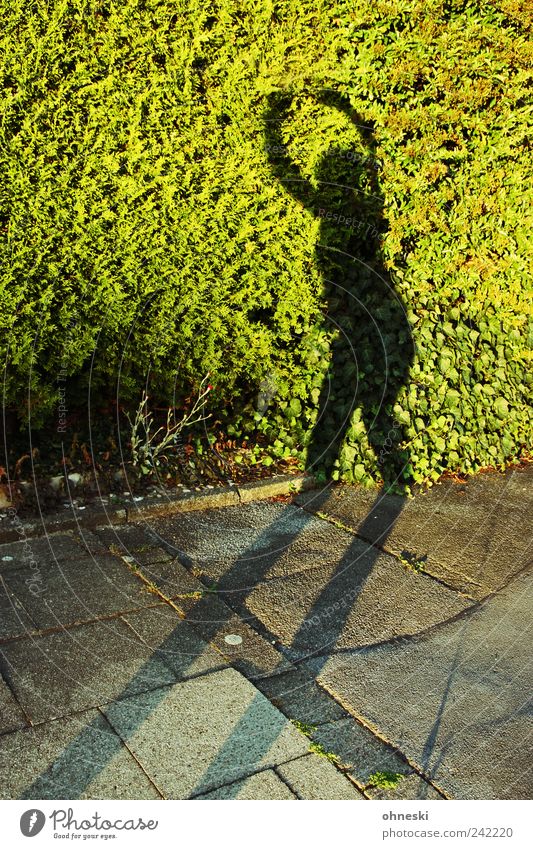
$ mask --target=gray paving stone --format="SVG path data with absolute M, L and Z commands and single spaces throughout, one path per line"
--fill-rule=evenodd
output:
M 228 607 L 216 593 L 207 592 L 208 587 L 188 572 L 186 568 L 174 559 L 139 566 L 142 576 L 153 583 L 166 597 L 171 598 L 174 604 L 193 626 L 195 630 L 202 638 L 216 646 L 226 657 L 230 658 L 232 664 L 250 678 L 255 678 L 292 668 L 291 663 L 285 658 L 267 641 Z M 229 645 L 224 638 L 229 634 L 239 634 L 242 638 L 242 643 L 238 645 Z
M 402 552 L 419 557 L 427 557 L 424 568 L 460 590 L 480 599 L 501 586 L 509 577 L 518 573 L 529 561 L 531 546 L 530 518 L 533 510 L 533 465 L 522 469 L 511 470 L 504 475 L 495 473 L 473 477 L 466 483 L 444 482 L 409 500 L 403 500 L 398 496 L 381 496 L 376 504 L 376 493 L 353 487 L 334 488 L 329 492 L 302 493 L 294 500 L 311 511 L 317 510 L 334 518 L 373 542 L 377 541 L 398 556 Z
M 268 768 L 308 752 L 308 740 L 237 671 L 227 669 L 169 687 L 125 699 L 103 708 L 104 714 L 166 798 L 182 799 L 201 794 L 238 780 L 263 768 Z
M 224 589 L 245 588 L 255 585 L 258 579 L 268 579 L 293 574 L 331 561 L 332 557 L 341 555 L 349 543 L 350 535 L 339 532 L 329 524 L 290 504 L 252 503 L 198 514 L 178 515 L 154 523 L 154 528 L 160 536 L 189 558 L 195 573 L 207 581 L 219 583 Z
M 0 675 L 0 734 L 19 728 L 21 728 L 28 724 L 26 719 L 22 711 L 16 701 L 11 691 L 2 677 Z
M 0 798 L 5 799 L 156 799 L 162 798 L 119 738 L 101 715 L 93 710 L 69 718 L 0 736 Z
M 148 523 L 138 525 L 125 525 L 113 527 L 98 527 L 94 530 L 94 534 L 98 541 L 108 549 L 112 547 L 127 556 L 131 556 L 141 566 L 157 563 L 167 562 L 173 559 L 172 555 L 167 552 L 160 544 L 157 535 L 152 532 Z
M 229 660 L 233 666 L 255 682 L 265 677 L 291 668 L 290 662 L 285 658 L 266 640 L 238 616 L 234 614 L 223 623 L 222 621 L 211 639 Z M 241 637 L 242 641 L 240 644 L 232 644 L 227 642 L 226 637 L 231 640 L 235 636 Z
M 157 561 L 143 562 L 142 558 L 137 555 L 133 555 L 136 559 L 136 564 L 146 579 L 154 584 L 166 598 L 177 599 L 186 598 L 192 594 L 205 592 L 206 586 L 186 569 L 175 557 L 164 561 Z
M 530 615 L 533 592 L 533 579 L 530 573 L 516 578 L 505 590 L 463 620 L 442 627 L 425 637 L 330 658 L 319 674 L 319 679 L 350 710 L 402 751 L 412 763 L 450 797 L 464 799 L 504 799 L 530 798 L 533 792 L 533 774 L 528 742 L 531 734 L 531 640 Z
M 70 537 L 73 541 L 83 552 L 81 556 L 88 557 L 95 557 L 109 554 L 109 549 L 93 530 L 87 528 L 81 523 L 78 529 L 69 531 L 66 536 Z M 112 530 L 111 525 L 109 530 Z
M 157 544 L 159 537 L 146 526 L 126 525 L 113 528 L 96 528 L 97 544 L 104 544 L 130 563 L 132 568 L 140 570 L 144 578 L 153 583 L 168 599 L 205 591 L 205 586 L 185 568 L 176 556 L 168 553 L 162 546 Z
M 0 639 L 10 639 L 33 632 L 38 626 L 31 613 L 42 593 L 44 587 L 42 579 L 41 564 L 52 559 L 51 545 L 55 543 L 60 564 L 64 562 L 66 556 L 74 550 L 79 557 L 80 552 L 69 535 L 63 534 L 45 539 L 25 539 L 0 545 Z M 13 581 L 20 590 L 16 594 L 10 590 Z
M 313 754 L 309 754 L 305 757 L 277 766 L 277 772 L 300 799 L 315 800 L 364 800 L 364 797 L 350 781 L 338 771 L 336 767 L 324 757 Z
M 161 659 L 166 666 L 173 672 L 177 680 L 201 674 L 228 665 L 223 655 L 205 643 L 187 623 L 180 619 L 175 611 L 167 605 L 160 605 L 155 608 L 124 615 L 125 620 L 154 655 Z
M 312 733 L 312 738 L 323 746 L 325 750 L 338 756 L 340 765 L 348 771 L 361 786 L 366 786 L 370 777 L 377 772 L 391 772 L 408 775 L 412 770 L 400 754 L 350 717 L 321 726 Z
M 107 549 L 112 545 L 122 545 L 126 551 L 133 552 L 144 549 L 147 545 L 152 546 L 156 544 L 148 523 L 141 522 L 136 524 L 130 523 L 126 525 L 117 526 L 107 525 L 99 525 L 91 529 L 91 532 Z
M 472 602 L 433 580 L 408 570 L 395 559 L 344 532 L 289 505 L 269 504 L 264 505 L 250 504 L 242 507 L 166 519 L 158 523 L 158 532 L 186 552 L 204 582 L 214 580 L 225 601 L 242 616 L 252 614 L 297 659 L 310 652 L 333 647 L 353 647 L 414 633 L 452 616 L 467 608 Z
M 256 617 L 287 648 L 289 658 L 303 658 L 310 652 L 328 653 L 332 650 L 363 646 L 397 637 L 404 634 L 413 634 L 460 613 L 473 604 L 469 600 L 428 577 L 409 571 L 393 558 L 380 553 L 362 541 L 355 540 L 339 562 L 332 557 L 330 565 L 307 571 L 304 576 L 298 575 L 258 584 L 242 601 L 245 609 Z
M 442 800 L 444 797 L 439 793 L 427 782 L 414 772 L 402 778 L 394 789 L 381 789 L 377 787 L 366 787 L 365 792 L 371 799 L 396 801 L 397 800 Z
M 25 568 L 29 560 L 34 559 L 38 565 L 50 561 L 62 564 L 76 560 L 80 557 L 87 557 L 90 553 L 85 545 L 74 537 L 73 533 L 52 533 L 47 536 L 22 539 L 15 542 L 0 545 L 0 570 L 7 568 Z M 4 557 L 12 557 L 13 561 L 5 562 Z
M 183 621 L 163 610 L 145 611 L 147 622 L 143 625 L 140 617 L 131 617 L 132 625 L 139 630 L 137 634 L 125 621 L 118 619 L 95 623 L 40 637 L 34 640 L 19 640 L 2 646 L 5 675 L 22 706 L 34 722 L 57 718 L 85 708 L 96 706 L 123 696 L 153 688 L 212 669 L 220 669 L 224 662 L 220 655 L 198 638 Z
M 532 504 L 533 469 L 481 476 L 462 486 L 448 482 L 410 501 L 388 496 L 375 505 L 375 495 L 349 487 L 306 497 L 306 511 L 291 504 L 254 504 L 148 521 L 150 527 L 121 527 L 121 549 L 188 617 L 184 624 L 146 588 L 121 559 L 103 552 L 111 536 L 97 532 L 63 533 L 28 541 L 45 593 L 30 593 L 31 571 L 23 541 L 0 546 L 0 637 L 5 678 L 32 720 L 46 724 L 15 731 L 27 722 L 8 688 L 0 679 L 0 763 L 17 764 L 10 779 L 24 798 L 123 798 L 158 798 L 142 766 L 166 796 L 178 798 L 293 798 L 280 775 L 295 772 L 291 786 L 300 798 L 325 798 L 326 772 L 348 782 L 330 762 L 309 753 L 309 742 L 248 682 L 202 641 L 212 642 L 290 717 L 318 727 L 312 737 L 340 757 L 342 766 L 374 799 L 441 798 L 435 789 L 408 767 L 400 752 L 448 796 L 460 798 L 530 798 L 533 790 L 528 748 L 531 579 L 523 574 L 480 609 L 464 614 L 470 601 L 423 575 L 416 575 L 354 536 L 354 532 L 409 558 L 421 558 L 425 569 L 461 591 L 481 599 L 524 566 L 530 542 L 524 527 Z M 119 612 L 124 616 L 37 637 L 8 641 L 33 629 L 68 625 Z M 368 779 L 377 771 L 405 773 L 394 791 L 368 787 Z M 100 704 L 142 764 L 141 769 L 97 712 L 70 714 Z M 396 751 L 354 720 L 308 678 L 315 676 L 341 704 L 396 747 Z M 315 516 L 312 511 L 327 513 L 353 530 L 347 531 Z M 243 637 L 238 646 L 224 642 L 229 633 Z M 422 638 L 400 638 L 436 626 Z M 205 584 L 217 583 L 218 594 L 205 594 Z M 293 668 L 287 658 L 307 661 Z
M 234 782 L 202 795 L 195 797 L 196 799 L 243 800 L 296 800 L 296 797 L 287 786 L 276 774 L 273 770 L 265 770 L 248 777 L 241 781 Z
M 0 640 L 12 639 L 30 633 L 36 629 L 36 624 L 18 599 L 8 593 L 3 582 L 0 585 Z
M 128 568 L 122 561 L 108 554 L 95 557 L 87 556 L 87 551 L 69 537 L 50 537 L 53 553 L 44 549 L 43 540 L 31 540 L 35 567 L 23 562 L 19 543 L 1 547 L 13 551 L 14 560 L 7 564 L 1 561 L 3 582 L 10 603 L 23 609 L 36 628 L 41 630 L 84 622 L 126 610 L 154 605 L 154 597 L 146 591 L 146 587 Z M 18 635 L 20 627 L 15 634 L 12 627 L 10 636 Z
M 215 594 L 208 593 L 200 599 L 196 598 L 176 597 L 173 602 L 184 614 L 195 630 L 204 639 L 215 645 L 231 661 L 232 665 L 248 677 L 255 681 L 267 676 L 293 668 L 292 664 L 266 639 L 262 636 L 244 620 L 246 617 L 239 616 Z M 229 635 L 239 635 L 243 641 L 237 645 L 228 644 L 225 638 Z
M 311 726 L 318 725 L 345 717 L 346 713 L 338 703 L 315 683 L 313 678 L 303 670 L 295 669 L 285 673 L 256 680 L 255 684 L 271 702 L 290 718 Z

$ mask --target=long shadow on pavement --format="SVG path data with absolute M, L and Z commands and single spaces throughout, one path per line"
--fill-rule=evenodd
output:
M 320 593 L 296 633 L 287 654 L 294 662 L 296 655 L 300 662 L 311 656 L 316 658 L 312 668 L 316 676 L 329 659 L 329 651 L 336 643 L 376 561 L 381 554 L 380 550 L 374 546 L 366 544 L 363 558 L 361 554 L 361 539 L 357 537 L 346 551 L 333 576 Z M 202 784 L 214 780 L 249 723 L 249 718 L 245 715 L 232 731 L 224 746 L 217 755 L 202 778 Z M 327 643 L 314 647 L 312 651 L 302 651 L 301 644 L 309 634 L 308 622 L 317 624 L 325 614 L 328 620 L 328 639 Z M 384 508 L 383 497 L 380 493 L 358 532 L 363 537 L 371 531 L 366 525 L 372 525 L 381 518 L 380 514 Z M 389 526 L 388 531 L 384 530 L 380 540 L 381 544 L 385 541 L 401 511 L 403 503 L 397 500 L 397 514 L 394 521 L 390 523 L 390 504 L 385 508 Z M 238 575 L 238 564 L 257 553 L 255 546 L 243 555 L 232 568 Z M 327 499 L 327 490 L 314 498 L 314 509 Z M 344 594 L 352 602 L 339 605 L 338 600 Z M 217 622 L 213 624 L 213 637 L 219 631 L 221 623 Z M 329 625 L 331 618 L 330 611 L 334 607 L 336 616 L 333 625 Z M 309 515 L 308 522 L 314 520 L 315 516 Z M 269 568 L 276 562 L 270 559 Z M 224 577 L 225 581 L 230 576 L 227 572 Z
M 21 798 L 49 798 L 52 791 L 57 799 L 57 787 L 65 787 L 64 798 L 79 798 L 94 779 L 121 748 L 123 742 L 111 733 L 105 740 L 102 734 L 102 723 L 100 717 L 84 729 L 47 770 L 26 789 Z M 373 546 L 365 546 L 364 570 L 360 568 L 354 581 L 354 571 L 361 559 L 361 540 L 356 538 L 343 557 L 332 580 L 325 586 L 305 620 L 320 618 L 325 609 L 329 609 L 333 582 L 348 585 L 351 604 L 346 604 L 334 622 L 334 634 L 329 633 L 328 644 L 320 647 L 319 653 L 324 664 L 328 658 L 328 648 L 333 647 L 342 630 L 358 594 L 362 589 L 375 561 L 381 552 Z M 256 708 L 253 701 L 237 723 L 196 787 L 189 795 L 205 791 L 206 787 L 217 785 L 218 776 L 243 738 L 249 739 L 254 730 Z M 137 690 L 147 692 L 146 682 L 150 677 L 150 666 L 159 666 L 166 653 L 172 657 L 172 666 L 178 677 L 186 675 L 190 660 L 184 658 L 180 659 L 176 628 L 157 648 L 150 659 L 142 666 L 115 703 L 129 697 Z M 150 703 L 137 711 L 135 723 L 128 726 L 128 737 L 132 736 L 166 696 L 170 686 L 159 686 L 151 691 Z M 256 557 L 258 548 L 263 540 L 272 539 L 272 529 L 267 529 L 255 539 L 249 549 L 238 558 L 225 577 L 238 576 L 244 560 Z M 280 716 L 279 728 L 275 723 L 263 731 L 261 741 L 262 752 L 255 744 L 253 752 L 256 759 L 267 753 L 287 721 Z M 213 637 L 219 632 L 225 621 L 203 621 L 202 637 L 209 640 L 209 628 Z M 374 522 L 384 508 L 381 493 L 361 528 L 363 536 L 366 522 Z M 256 574 L 254 584 L 250 591 L 262 580 L 275 561 L 266 557 L 261 574 Z M 307 630 L 303 621 L 292 645 L 297 647 L 299 638 Z M 302 511 L 303 527 L 313 521 L 315 517 Z M 316 509 L 327 497 L 326 490 L 313 501 Z M 192 621 L 201 615 L 201 608 L 195 607 Z M 388 523 L 391 530 L 390 504 L 386 506 Z M 81 759 L 84 765 L 83 774 L 78 767 Z M 234 611 L 227 608 L 228 621 Z M 265 696 L 258 694 L 256 701 L 263 701 Z M 401 503 L 398 499 L 397 514 L 401 512 Z M 384 530 L 380 543 L 387 535 Z M 334 597 L 340 597 L 338 589 Z
M 321 468 L 328 476 L 342 447 L 354 408 L 360 408 L 369 444 L 378 458 L 387 483 L 391 483 L 408 458 L 401 456 L 402 426 L 391 420 L 391 411 L 399 392 L 406 382 L 414 351 L 404 307 L 383 267 L 378 250 L 379 235 L 384 229 L 382 213 L 383 204 L 374 156 L 375 142 L 370 128 L 364 127 L 346 99 L 337 93 L 329 91 L 318 93 L 315 105 L 333 110 L 339 121 L 351 122 L 359 137 L 355 147 L 334 147 L 322 155 L 313 180 L 307 180 L 285 146 L 283 133 L 288 121 L 296 117 L 294 97 L 288 92 L 270 95 L 264 119 L 266 150 L 273 177 L 313 216 L 320 218 L 320 237 L 315 259 L 323 281 L 327 320 L 339 331 L 331 349 L 331 366 L 320 393 L 320 413 L 309 443 L 308 467 L 315 472 Z M 299 661 L 312 654 L 323 664 L 340 636 L 381 551 L 357 537 L 338 561 L 335 571 L 300 622 L 290 646 L 283 647 L 289 659 Z M 245 560 L 257 563 L 251 587 L 239 588 L 239 607 L 245 606 L 247 597 L 264 578 L 281 553 L 258 559 L 257 551 L 272 538 L 272 527 L 260 534 L 224 575 L 225 586 L 238 582 Z M 56 775 L 80 755 L 80 740 L 88 741 L 87 773 L 70 788 L 78 796 L 101 766 L 101 758 L 92 759 L 91 736 L 89 730 L 68 747 L 55 764 L 26 791 L 26 798 L 41 797 L 52 773 Z M 250 730 L 254 711 L 252 705 L 234 728 L 192 794 L 214 782 L 240 738 Z M 395 499 L 393 508 L 380 494 L 358 532 L 360 538 L 371 537 L 376 523 L 385 525 L 380 544 L 384 542 L 403 507 L 402 499 Z M 327 639 L 310 652 L 301 649 L 309 635 L 309 622 L 324 626 L 327 617 Z M 207 640 L 219 632 L 223 622 L 202 622 L 202 636 Z M 156 708 L 153 701 L 137 715 L 136 728 Z M 273 728 L 261 745 L 268 750 L 280 729 Z M 302 530 L 316 518 L 302 511 L 300 526 Z M 328 494 L 326 490 L 314 499 L 313 510 L 318 510 Z M 154 657 L 171 646 L 172 635 L 160 645 Z M 195 607 L 193 621 L 202 617 L 202 603 Z M 137 674 L 146 679 L 151 660 Z M 121 697 L 131 695 L 132 681 Z M 344 596 L 344 603 L 338 605 L 339 596 Z M 159 691 L 161 701 L 167 689 Z M 285 538 L 283 550 L 291 542 Z

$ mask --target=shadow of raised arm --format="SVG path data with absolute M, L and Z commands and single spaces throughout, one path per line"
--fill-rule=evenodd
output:
M 298 165 L 293 161 L 283 140 L 282 130 L 283 122 L 287 119 L 293 98 L 290 94 L 283 92 L 274 92 L 268 96 L 267 101 L 268 105 L 264 115 L 265 150 L 274 176 L 282 182 L 285 189 L 299 202 L 307 208 L 312 208 L 317 200 L 317 193 L 309 180 L 304 177 Z
M 332 197 L 327 198 L 327 194 L 335 194 L 327 189 L 336 186 L 345 190 L 341 204 L 347 204 L 350 200 L 346 190 L 357 186 L 356 171 L 361 169 L 365 170 L 370 196 L 378 192 L 375 169 L 367 167 L 369 162 L 375 163 L 374 159 L 375 145 L 371 127 L 362 123 L 359 115 L 353 108 L 346 97 L 338 92 L 329 89 L 317 92 L 314 97 L 317 103 L 336 110 L 347 118 L 352 125 L 357 128 L 360 139 L 364 145 L 364 154 L 355 155 L 353 151 L 331 148 L 329 158 L 325 157 L 319 170 L 323 171 L 316 187 L 304 176 L 300 168 L 292 158 L 284 141 L 282 131 L 284 122 L 289 118 L 294 95 L 288 92 L 278 91 L 271 93 L 267 98 L 267 106 L 263 117 L 264 123 L 265 149 L 272 172 L 290 194 L 307 209 L 316 213 L 321 206 L 332 207 L 335 203 Z M 334 176 L 333 171 L 344 168 L 345 174 Z

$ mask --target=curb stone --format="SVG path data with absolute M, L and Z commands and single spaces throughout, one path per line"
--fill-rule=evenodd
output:
M 124 503 L 117 505 L 102 506 L 98 503 L 84 507 L 83 512 L 76 508 L 74 517 L 70 511 L 68 515 L 56 513 L 43 516 L 40 522 L 34 518 L 27 521 L 22 519 L 16 522 L 16 526 L 4 527 L 0 523 L 0 544 L 22 539 L 48 535 L 56 532 L 75 530 L 80 527 L 115 526 L 139 522 L 151 518 L 169 516 L 183 512 L 201 511 L 209 509 L 226 507 L 263 500 L 282 495 L 290 495 L 309 490 L 316 486 L 313 476 L 303 475 L 285 475 L 246 484 L 240 487 L 233 485 L 213 490 L 205 490 L 198 493 L 182 494 L 171 493 L 168 497 L 158 499 L 149 504 Z M 8 520 L 10 516 L 5 516 L 4 521 Z
M 150 504 L 127 506 L 127 522 L 135 522 L 148 518 L 169 516 L 182 512 L 188 512 L 235 506 L 256 501 L 263 500 L 282 495 L 290 495 L 309 490 L 316 485 L 313 477 L 306 475 L 292 476 L 288 475 L 246 484 L 240 487 L 233 485 L 217 489 L 184 495 L 172 500 L 161 499 Z

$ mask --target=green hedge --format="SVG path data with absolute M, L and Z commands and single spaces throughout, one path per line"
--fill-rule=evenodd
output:
M 359 200 L 347 243 L 363 261 L 350 292 L 362 292 L 383 337 L 394 323 L 389 366 L 398 386 L 385 398 L 378 438 L 368 440 L 368 412 L 355 405 L 333 475 L 366 482 L 381 475 L 376 455 L 387 426 L 403 444 L 407 478 L 432 481 L 445 469 L 467 472 L 517 459 L 529 439 L 528 328 L 527 226 L 531 224 L 531 165 L 527 143 L 531 56 L 526 5 L 512 0 L 471 2 L 455 0 L 322 0 L 218 0 L 132 0 L 116 4 L 105 0 L 0 0 L 3 24 L 0 172 L 2 354 L 6 357 L 5 403 L 24 413 L 30 386 L 30 412 L 36 425 L 51 417 L 58 400 L 58 375 L 70 375 L 71 404 L 90 382 L 93 394 L 112 392 L 118 378 L 121 397 L 135 399 L 149 371 L 151 391 L 167 397 L 183 396 L 210 369 L 219 404 L 215 411 L 238 434 L 260 431 L 276 456 L 305 456 L 335 342 L 334 321 L 346 312 L 326 288 L 316 241 L 328 231 L 276 172 L 287 157 L 315 187 L 317 167 L 331 149 L 330 174 L 350 164 Z M 373 367 L 373 344 L 354 334 L 357 364 L 347 360 L 343 398 L 337 373 L 336 408 L 348 409 L 358 374 L 364 385 Z M 275 153 L 267 140 L 269 94 L 291 92 L 289 110 L 276 129 L 282 149 Z M 405 308 L 415 353 L 408 358 L 398 339 L 399 304 Z M 375 272 L 389 279 L 398 299 L 372 302 Z M 339 92 L 369 130 L 356 126 L 323 92 Z M 275 396 L 263 411 L 257 400 L 265 381 L 275 383 Z M 372 407 L 384 373 L 380 365 L 365 399 Z M 350 332 L 361 323 L 357 314 L 346 326 Z M 330 228 L 332 242 L 339 245 L 339 229 Z M 330 274 L 342 273 L 331 260 Z

